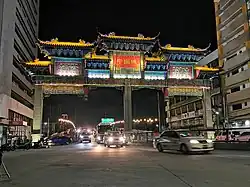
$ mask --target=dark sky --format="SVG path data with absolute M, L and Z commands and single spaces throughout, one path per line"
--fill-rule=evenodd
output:
M 211 51 L 216 48 L 216 38 L 213 0 L 194 0 L 190 1 L 184 0 L 173 1 L 167 0 L 150 1 L 132 0 L 121 1 L 67 0 L 41 0 L 40 11 L 40 29 L 39 38 L 42 40 L 49 40 L 57 37 L 61 41 L 76 41 L 83 39 L 88 42 L 93 42 L 97 36 L 96 27 L 103 33 L 115 32 L 118 35 L 122 35 L 137 36 L 138 32 L 146 36 L 154 36 L 161 32 L 160 39 L 162 45 L 169 44 L 176 46 L 185 47 L 190 44 L 196 47 L 203 48 L 207 47 L 210 43 L 212 44 Z M 51 119 L 55 120 L 59 114 L 63 112 L 68 113 L 77 124 L 90 124 L 97 123 L 104 114 L 115 117 L 118 119 L 123 119 L 122 96 L 121 91 L 114 89 L 98 89 L 90 92 L 89 101 L 85 102 L 83 99 L 76 96 L 53 96 L 45 99 L 45 118 L 51 115 Z M 156 92 L 152 90 L 140 90 L 133 93 L 134 117 L 157 116 Z M 50 105 L 52 105 L 51 112 L 49 112 Z

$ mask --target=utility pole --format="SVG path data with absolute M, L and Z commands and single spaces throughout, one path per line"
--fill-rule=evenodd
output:
M 48 116 L 47 123 L 47 137 L 49 137 L 50 133 L 50 118 Z
M 160 100 L 160 94 L 158 90 L 157 92 L 157 106 L 158 120 L 158 124 L 159 128 L 158 126 L 159 130 L 160 133 L 161 130 L 161 124 L 162 126 L 161 121 L 161 115 Z

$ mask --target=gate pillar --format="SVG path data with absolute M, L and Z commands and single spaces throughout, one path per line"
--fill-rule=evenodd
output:
M 168 88 L 164 88 L 164 94 L 165 106 L 166 120 L 166 124 L 167 128 L 171 128 L 170 123 L 171 125 L 170 121 L 171 119 L 170 106 L 171 108 L 170 104 L 170 100 L 168 92 Z M 159 127 L 160 133 L 163 129 L 160 125 L 159 123 Z
M 125 82 L 123 96 L 124 118 L 124 130 L 127 131 L 131 131 L 133 127 L 133 123 L 132 108 L 132 88 L 128 79 L 125 79 Z
M 32 138 L 32 142 L 38 142 L 40 140 L 41 136 L 41 130 L 43 114 L 43 91 L 42 86 L 38 85 L 35 85 L 34 102 L 33 120 Z
M 203 113 L 204 127 L 208 129 L 213 129 L 213 122 L 212 111 L 211 96 L 210 89 L 203 89 Z M 206 132 L 207 138 L 210 138 L 208 139 L 213 138 L 214 138 L 214 131 L 208 131 Z

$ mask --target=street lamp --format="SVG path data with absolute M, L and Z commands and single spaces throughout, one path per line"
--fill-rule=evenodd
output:
M 57 120 L 60 122 L 68 123 L 73 126 L 74 130 L 76 130 L 76 126 L 75 125 L 72 121 L 60 118 Z

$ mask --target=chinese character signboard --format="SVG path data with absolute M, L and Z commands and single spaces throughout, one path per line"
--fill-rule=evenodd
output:
M 180 95 L 185 96 L 202 96 L 203 94 L 202 88 L 196 87 L 198 88 L 191 88 L 185 87 L 181 88 L 177 87 L 171 87 L 173 88 L 168 88 L 168 96 L 179 96 L 177 95 L 182 96 Z
M 85 94 L 86 91 L 85 90 L 82 86 L 63 86 L 49 85 L 45 85 L 44 84 L 43 89 L 44 94 L 72 94 L 82 95 Z
M 55 65 L 55 70 L 54 74 L 56 75 L 63 76 L 72 76 L 81 75 L 81 64 L 79 63 L 63 62 L 56 62 Z
M 114 77 L 121 78 L 139 78 L 141 77 L 140 73 L 141 59 L 140 53 L 136 52 L 117 52 L 113 54 L 113 63 Z
M 169 70 L 169 78 L 176 79 L 192 79 L 193 77 L 193 70 L 192 66 L 186 66 L 174 65 L 170 65 Z

